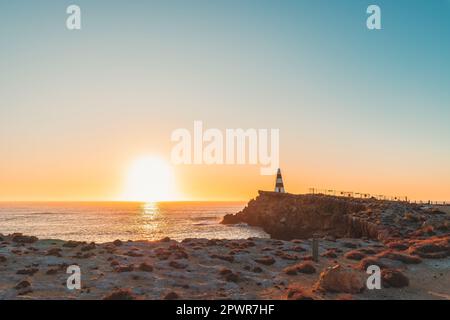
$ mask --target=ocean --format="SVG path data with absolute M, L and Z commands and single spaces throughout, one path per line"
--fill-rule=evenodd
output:
M 237 225 L 220 225 L 221 218 L 226 214 L 239 212 L 246 203 L 224 202 L 173 202 L 151 203 L 116 202 L 88 202 L 22 203 L 0 203 L 0 234 L 20 233 L 36 236 L 41 239 L 55 239 L 102 242 L 109 242 L 117 239 L 124 240 L 156 240 L 166 237 L 181 241 L 186 238 L 235 239 L 253 237 L 269 237 L 266 233 L 260 229 L 243 224 Z

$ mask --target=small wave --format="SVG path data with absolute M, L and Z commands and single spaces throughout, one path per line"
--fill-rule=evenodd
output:
M 201 223 L 202 222 L 199 223 L 195 223 L 191 225 L 198 226 L 209 226 L 213 224 L 211 223 L 205 223 L 207 222 Z
M 211 221 L 220 219 L 216 216 L 201 216 L 197 217 L 190 217 L 189 220 L 194 221 Z
M 64 213 L 56 212 L 33 212 L 29 214 L 38 215 L 36 214 L 43 215 L 53 215 L 62 214 Z
M 246 223 L 240 222 L 242 223 L 238 223 L 230 226 L 238 227 L 241 227 L 246 228 L 251 227 Z

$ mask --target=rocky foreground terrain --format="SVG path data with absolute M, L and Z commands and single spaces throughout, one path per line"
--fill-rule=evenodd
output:
M 395 241 L 384 244 L 378 241 L 355 239 L 320 240 L 320 257 L 318 262 L 311 261 L 311 245 L 309 240 L 296 240 L 286 241 L 270 239 L 223 240 L 189 239 L 179 242 L 168 239 L 153 242 L 141 241 L 116 242 L 100 244 L 53 240 L 42 240 L 18 234 L 0 237 L 0 299 L 450 299 L 450 236 L 433 236 L 426 239 Z M 366 267 L 374 264 L 380 266 L 382 271 L 382 290 L 368 290 L 366 286 Z M 66 272 L 68 265 L 79 265 L 81 270 L 81 290 L 69 290 L 66 283 L 69 276 Z
M 166 238 L 159 241 L 116 241 L 102 244 L 44 239 L 18 234 L 0 235 L 0 299 L 391 299 L 450 299 L 450 241 L 448 208 L 426 208 L 405 203 L 384 202 L 371 199 L 361 200 L 321 196 L 276 195 L 262 192 L 257 199 L 252 201 L 241 213 L 224 217 L 224 223 L 246 223 L 262 227 L 271 235 L 272 239 L 249 238 L 240 240 L 188 239 L 179 242 Z M 367 267 L 376 264 L 381 270 L 382 289 L 369 290 L 366 285 Z M 67 288 L 67 268 L 72 265 L 80 266 L 81 273 L 81 290 Z M 314 233 L 319 239 L 319 261 L 312 261 L 311 237 Z

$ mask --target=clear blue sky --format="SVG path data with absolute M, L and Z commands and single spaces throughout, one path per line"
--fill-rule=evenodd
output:
M 81 154 L 105 160 L 148 149 L 166 155 L 170 150 L 169 137 L 172 129 L 192 126 L 193 120 L 202 120 L 214 128 L 281 128 L 282 166 L 297 180 L 290 183 L 300 192 L 311 186 L 361 189 L 376 192 L 381 189 L 426 199 L 450 200 L 450 0 L 344 1 L 257 0 L 127 1 L 48 1 L 0 0 L 0 157 L 0 179 L 21 185 L 5 172 L 31 171 L 24 159 L 40 164 L 43 171 L 47 169 L 43 153 L 76 158 Z M 82 12 L 82 31 L 69 31 L 65 29 L 66 7 L 70 4 L 80 5 Z M 382 13 L 382 31 L 370 31 L 365 27 L 368 4 L 380 5 Z

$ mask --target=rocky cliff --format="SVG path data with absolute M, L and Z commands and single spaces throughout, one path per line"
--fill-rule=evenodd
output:
M 315 234 L 322 236 L 381 239 L 405 237 L 414 233 L 429 232 L 448 231 L 449 223 L 448 215 L 442 212 L 425 210 L 419 206 L 407 203 L 399 202 L 382 201 L 374 199 L 360 199 L 319 195 L 298 195 L 282 193 L 259 191 L 259 196 L 255 199 L 250 201 L 242 211 L 235 214 L 226 215 L 221 223 L 228 224 L 245 223 L 263 228 L 273 238 L 285 240 L 310 238 Z M 426 230 L 427 223 L 432 226 Z

